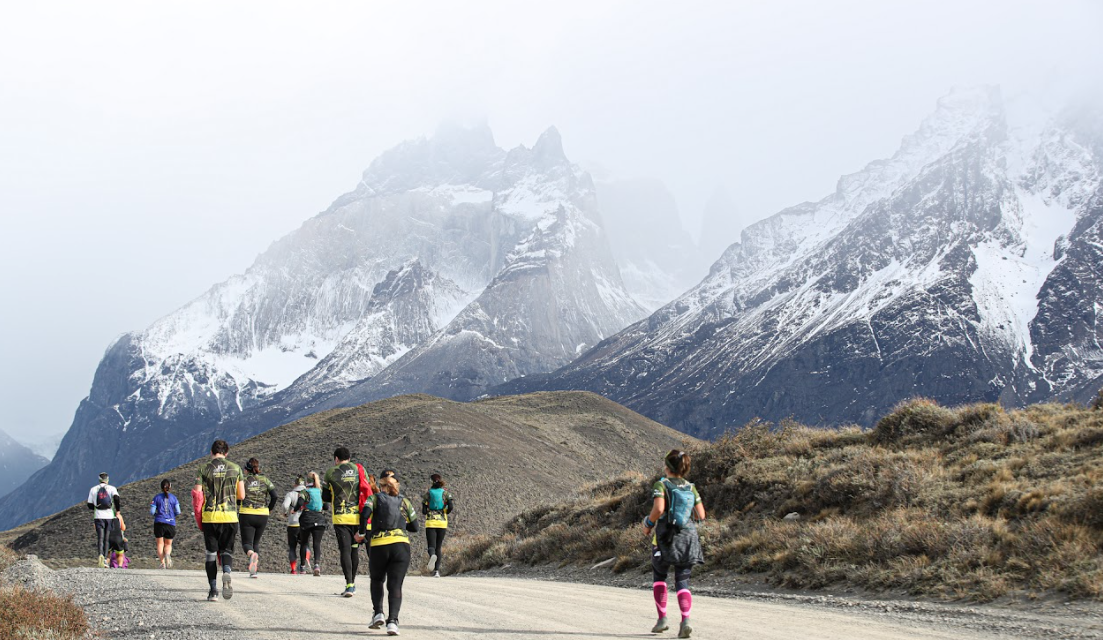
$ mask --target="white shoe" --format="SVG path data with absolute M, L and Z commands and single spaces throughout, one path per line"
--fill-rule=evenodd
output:
M 433 572 L 436 568 L 438 558 L 436 554 L 432 554 L 429 558 L 426 569 L 427 572 Z
M 371 622 L 369 625 L 369 629 L 378 629 L 383 626 L 385 622 L 385 618 L 384 614 L 380 613 L 376 613 L 373 617 Z
M 173 566 L 173 562 L 171 556 L 171 555 L 167 556 L 166 557 L 166 567 L 170 570 Z
M 398 626 L 396 622 L 391 622 L 386 624 L 386 631 L 388 635 L 395 636 L 399 635 L 399 631 Z

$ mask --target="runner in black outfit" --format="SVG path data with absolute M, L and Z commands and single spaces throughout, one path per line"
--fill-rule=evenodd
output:
M 251 578 L 257 578 L 259 559 L 260 541 L 268 523 L 270 512 L 279 501 L 274 484 L 260 472 L 259 460 L 254 457 L 249 459 L 245 468 L 245 498 L 239 508 L 239 516 L 242 545 L 249 561 L 249 573 Z
M 377 629 L 385 624 L 388 635 L 398 635 L 399 614 L 402 602 L 402 585 L 410 564 L 411 556 L 408 532 L 418 532 L 416 513 L 410 501 L 400 495 L 399 483 L 393 474 L 379 479 L 380 493 L 372 495 L 367 501 L 360 515 L 361 521 L 357 539 L 362 541 L 366 537 L 368 518 L 372 519 L 372 526 L 369 556 L 369 572 L 371 580 L 371 593 L 374 615 L 368 628 Z M 383 610 L 384 581 L 388 596 L 388 615 L 384 617 Z

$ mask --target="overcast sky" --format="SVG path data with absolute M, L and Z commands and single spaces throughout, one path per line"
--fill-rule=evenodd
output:
M 23 440 L 36 440 L 67 429 L 107 344 L 122 332 L 141 329 L 252 262 L 272 242 L 352 188 L 375 155 L 404 139 L 430 134 L 444 119 L 488 121 L 500 146 L 530 145 L 549 124 L 559 127 L 569 158 L 621 177 L 659 177 L 673 190 L 688 231 L 698 233 L 703 205 L 716 186 L 724 186 L 738 207 L 739 227 L 799 201 L 818 199 L 833 190 L 837 178 L 893 151 L 954 84 L 1000 83 L 1006 94 L 1099 80 L 1103 66 L 1103 3 L 1086 1 L 808 2 L 508 2 L 147 2 L 5 3 L 0 12 L 0 284 L 0 331 L 7 355 L 0 370 L 0 428 Z

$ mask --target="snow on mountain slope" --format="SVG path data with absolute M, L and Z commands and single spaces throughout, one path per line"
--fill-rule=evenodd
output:
M 550 376 L 510 383 L 495 392 L 548 388 L 594 389 L 670 426 L 698 435 L 715 434 L 758 416 L 779 419 L 790 416 L 813 423 L 868 422 L 904 397 L 922 393 L 950 403 L 991 399 L 1016 404 L 1071 388 L 1038 370 L 1055 371 L 1088 387 L 1102 369 L 1091 341 L 1099 338 L 1099 325 L 1092 325 L 1100 307 L 1099 264 L 1091 264 L 1095 194 L 1100 193 L 1098 137 L 1059 117 L 1036 129 L 1009 124 L 998 89 L 983 88 L 953 91 L 891 159 L 872 163 L 860 172 L 841 179 L 834 195 L 788 209 L 743 231 L 741 242 L 729 247 L 699 286 Z M 1065 330 L 1070 318 L 1040 311 L 1049 300 L 1073 314 L 1077 331 Z M 1074 297 L 1082 303 L 1072 310 L 1066 302 Z
M 125 334 L 110 346 L 99 366 L 89 396 L 81 404 L 53 463 L 38 476 L 40 504 L 0 503 L 0 527 L 53 511 L 80 497 L 74 493 L 86 478 L 107 468 L 119 482 L 154 473 L 202 453 L 199 441 L 215 433 L 236 439 L 236 429 L 254 434 L 322 398 L 377 374 L 448 323 L 502 274 L 503 267 L 518 268 L 519 242 L 530 242 L 548 231 L 548 215 L 562 209 L 571 212 L 570 230 L 579 229 L 588 251 L 574 251 L 567 244 L 548 250 L 569 252 L 585 289 L 604 285 L 610 298 L 597 306 L 570 309 L 572 303 L 598 304 L 581 296 L 560 298 L 562 320 L 594 324 L 596 328 L 569 328 L 571 355 L 643 314 L 617 297 L 623 294 L 619 273 L 610 255 L 593 200 L 590 179 L 565 159 L 559 133 L 552 127 L 530 148 L 498 149 L 488 128 L 444 126 L 432 138 L 408 141 L 384 153 L 369 166 L 355 189 L 275 243 L 244 273 L 219 284 L 146 330 Z M 557 367 L 566 361 L 554 340 L 535 343 L 521 368 L 526 371 L 543 361 Z M 501 352 L 504 368 L 514 352 Z M 543 346 L 557 351 L 548 355 L 536 353 Z

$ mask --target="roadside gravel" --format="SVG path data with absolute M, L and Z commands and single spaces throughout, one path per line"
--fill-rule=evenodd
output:
M 308 640 L 336 636 L 366 637 L 383 635 L 365 629 L 371 610 L 366 577 L 356 598 L 349 600 L 338 597 L 340 576 L 313 577 L 263 574 L 260 580 L 249 580 L 244 573 L 235 579 L 234 599 L 207 604 L 204 575 L 198 571 L 66 569 L 45 575 L 44 586 L 72 594 L 104 638 L 129 640 L 143 638 L 205 639 L 243 635 L 253 639 Z M 848 597 L 758 592 L 713 584 L 706 578 L 695 582 L 694 617 L 697 638 L 709 639 L 769 640 L 799 637 L 806 640 L 882 640 L 894 638 L 969 640 L 1004 638 L 1103 638 L 1103 616 L 1096 606 L 1025 610 L 1002 607 L 959 606 L 888 600 L 865 600 Z M 615 576 L 607 570 L 561 569 L 548 568 L 532 570 L 499 570 L 435 579 L 412 575 L 407 579 L 402 619 L 403 636 L 439 640 L 493 638 L 501 640 L 554 636 L 580 638 L 644 637 L 655 613 L 641 576 Z
M 102 637 L 117 640 L 160 639 L 193 640 L 212 640 L 211 628 L 231 628 L 216 605 L 205 602 L 206 591 L 202 575 L 196 572 L 195 589 L 167 590 L 140 571 L 90 568 L 56 570 L 45 577 L 42 585 L 59 593 L 73 595 L 75 603 L 84 608 L 90 624 Z

